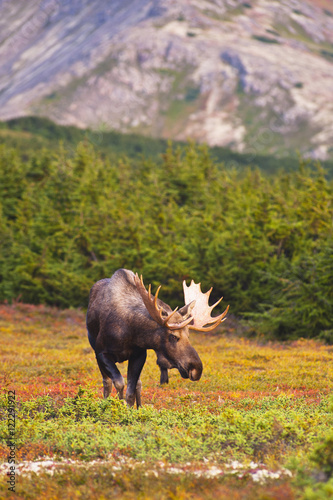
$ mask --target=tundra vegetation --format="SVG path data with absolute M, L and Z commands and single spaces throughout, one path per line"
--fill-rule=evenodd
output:
M 0 149 L 0 285 L 1 381 L 0 434 L 1 474 L 7 471 L 7 390 L 16 390 L 16 454 L 19 463 L 50 457 L 49 468 L 17 477 L 16 498 L 167 498 L 332 499 L 333 454 L 332 347 L 332 263 L 332 185 L 321 166 L 311 169 L 302 161 L 298 170 L 269 176 L 257 169 L 234 170 L 212 160 L 207 149 L 189 144 L 182 148 L 168 147 L 160 161 L 153 159 L 107 159 L 85 142 L 71 156 L 63 149 L 47 149 L 26 154 L 4 145 Z M 154 352 L 149 351 L 141 377 L 144 388 L 140 410 L 128 407 L 113 393 L 104 401 L 102 382 L 93 351 L 87 341 L 84 313 L 92 283 L 112 275 L 120 267 L 141 273 L 154 290 L 162 283 L 160 298 L 173 308 L 182 303 L 182 280 L 201 282 L 203 291 L 213 286 L 211 304 L 224 295 L 223 305 L 231 304 L 227 321 L 211 333 L 190 332 L 190 341 L 203 363 L 203 374 L 197 383 L 182 379 L 176 370 L 169 370 L 169 385 L 159 385 L 160 373 Z M 7 484 L 0 480 L 0 497 L 7 496 Z M 126 363 L 119 368 L 126 383 Z M 224 310 L 218 305 L 216 315 Z
M 16 389 L 16 455 L 18 463 L 25 461 L 27 470 L 34 468 L 31 461 L 48 460 L 46 468 L 17 477 L 15 499 L 50 498 L 54 499 L 149 498 L 202 499 L 269 499 L 280 500 L 304 498 L 311 500 L 331 498 L 333 468 L 332 453 L 333 402 L 331 396 L 333 381 L 332 347 L 312 339 L 287 342 L 261 342 L 236 336 L 235 323 L 226 321 L 212 333 L 191 332 L 191 343 L 200 355 L 204 367 L 201 379 L 195 383 L 182 379 L 176 370 L 169 370 L 169 385 L 159 385 L 159 370 L 154 352 L 150 350 L 141 377 L 144 388 L 141 409 L 135 410 L 116 398 L 115 388 L 108 399 L 102 399 L 103 386 L 93 351 L 87 342 L 84 313 L 73 309 L 67 310 L 16 303 L 0 306 L 2 389 L 0 416 L 1 454 L 0 477 L 0 498 L 7 498 L 7 486 L 1 474 L 7 471 L 7 390 Z M 126 381 L 126 364 L 120 368 Z

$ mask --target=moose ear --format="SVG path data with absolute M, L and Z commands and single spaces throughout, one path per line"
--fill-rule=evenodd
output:
M 180 309 L 179 308 L 178 313 L 182 315 L 184 320 L 189 318 L 194 307 L 196 302 L 195 299 L 188 304 L 184 306 Z

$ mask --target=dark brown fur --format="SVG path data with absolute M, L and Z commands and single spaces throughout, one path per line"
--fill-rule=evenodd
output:
M 190 345 L 188 327 L 170 331 L 166 326 L 161 326 L 151 318 L 135 285 L 133 272 L 125 269 L 119 269 L 111 278 L 98 281 L 91 289 L 87 314 L 87 325 L 89 341 L 95 352 L 97 361 L 103 377 L 104 393 L 105 399 L 110 395 L 113 381 L 120 398 L 124 397 L 124 381 L 115 363 L 128 360 L 128 367 L 126 400 L 129 406 L 133 406 L 136 399 L 137 406 L 141 406 L 141 386 L 140 375 L 146 359 L 147 349 L 153 349 L 157 355 L 157 363 L 161 370 L 161 383 L 168 381 L 168 369 L 177 368 L 183 378 L 191 378 L 191 380 L 199 380 L 202 373 L 202 363 L 195 349 Z M 189 310 L 187 305 L 173 315 L 173 322 L 181 322 Z M 158 299 L 158 304 L 167 314 L 172 310 L 168 305 Z

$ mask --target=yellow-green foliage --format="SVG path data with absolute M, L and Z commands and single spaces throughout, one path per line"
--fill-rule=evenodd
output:
M 332 189 L 320 169 L 313 175 L 302 166 L 298 172 L 267 178 L 257 171 L 230 171 L 215 163 L 204 148 L 190 145 L 183 150 L 168 149 L 160 163 L 147 160 L 109 162 L 101 159 L 88 145 L 80 144 L 74 158 L 69 159 L 65 152 L 55 153 L 45 151 L 23 162 L 15 152 L 2 146 L 0 152 L 0 300 L 20 299 L 29 303 L 46 303 L 63 307 L 87 305 L 89 289 L 96 280 L 110 276 L 118 267 L 126 267 L 143 274 L 145 281 L 163 285 L 164 299 L 174 305 L 182 303 L 181 280 L 191 278 L 202 282 L 204 290 L 213 285 L 215 297 L 223 295 L 232 313 L 248 315 L 255 330 L 284 339 L 319 336 L 328 341 L 333 340 L 332 313 L 333 296 L 332 279 Z
M 113 396 L 106 401 L 102 399 L 102 381 L 93 352 L 87 340 L 83 313 L 75 310 L 60 310 L 48 307 L 16 304 L 0 306 L 1 363 L 0 456 L 6 463 L 8 453 L 7 438 L 7 390 L 16 390 L 16 457 L 18 461 L 48 456 L 83 460 L 108 459 L 116 466 L 122 463 L 119 457 L 135 461 L 135 467 L 117 471 L 102 463 L 83 470 L 69 464 L 53 477 L 44 474 L 18 478 L 17 498 L 107 498 L 113 495 L 119 498 L 209 498 L 286 499 L 299 498 L 294 492 L 304 488 L 308 498 L 323 498 L 331 483 L 314 484 L 316 476 L 327 480 L 332 472 L 331 430 L 333 423 L 331 392 L 333 387 L 332 347 L 313 340 L 300 340 L 283 344 L 275 342 L 260 344 L 256 341 L 231 336 L 235 324 L 226 321 L 216 333 L 191 335 L 191 341 L 201 356 L 204 367 L 202 379 L 195 383 L 181 378 L 175 370 L 170 371 L 170 384 L 160 387 L 155 354 L 150 351 L 142 374 L 143 388 L 143 407 L 139 410 L 130 408 Z M 195 475 L 209 463 L 223 467 L 234 459 L 248 465 L 254 461 L 277 471 L 286 466 L 293 471 L 293 478 L 286 476 L 263 485 L 254 484 L 249 474 L 242 478 L 220 475 L 209 479 Z M 163 465 L 170 463 L 182 468 L 183 472 L 172 476 L 162 471 Z M 160 467 L 158 476 L 151 475 L 151 471 L 158 462 Z M 6 493 L 6 484 L 0 481 L 0 495 Z M 126 363 L 119 368 L 126 375 Z

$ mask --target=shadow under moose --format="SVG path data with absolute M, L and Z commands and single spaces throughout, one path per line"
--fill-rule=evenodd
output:
M 124 380 L 116 364 L 128 360 L 126 401 L 129 406 L 141 406 L 141 386 L 140 375 L 147 356 L 147 349 L 152 349 L 156 352 L 158 365 L 161 371 L 161 383 L 168 383 L 168 369 L 177 368 L 182 377 L 195 381 L 200 379 L 203 369 L 202 363 L 198 354 L 189 342 L 189 330 L 211 331 L 225 319 L 229 305 L 221 315 L 212 318 L 211 311 L 223 298 L 210 307 L 208 303 L 211 290 L 202 294 L 200 286 L 192 281 L 189 287 L 183 282 L 185 306 L 172 310 L 170 306 L 158 298 L 159 286 L 154 297 L 151 292 L 151 284 L 147 291 L 141 278 L 130 270 L 119 269 L 111 277 L 96 282 L 91 289 L 86 321 L 89 341 L 95 352 L 97 362 L 103 378 L 104 399 L 110 395 L 113 382 L 120 399 L 124 398 Z

